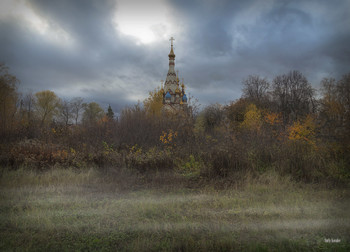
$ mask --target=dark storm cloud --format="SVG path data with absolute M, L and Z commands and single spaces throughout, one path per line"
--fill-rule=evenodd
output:
M 190 22 L 185 24 L 189 39 L 184 46 L 193 48 L 191 53 L 195 58 L 185 62 L 191 67 L 186 69 L 186 74 L 195 78 L 189 78 L 198 89 L 208 89 L 212 91 L 212 96 L 203 95 L 211 102 L 228 100 L 230 96 L 236 99 L 240 94 L 241 80 L 251 74 L 259 74 L 272 80 L 275 76 L 296 69 L 304 73 L 313 85 L 317 86 L 322 78 L 331 75 L 338 78 L 350 70 L 350 61 L 349 2 L 343 1 L 332 2 L 322 1 L 230 1 L 215 3 L 211 1 L 207 1 L 198 9 L 196 5 L 188 6 L 185 1 L 173 1 L 173 6 L 181 13 L 186 13 Z M 226 95 L 220 96 L 215 94 L 219 88 L 227 91 Z M 233 91 L 229 92 L 231 86 Z
M 296 69 L 304 73 L 311 83 L 316 87 L 322 78 L 332 76 L 338 78 L 343 74 L 350 71 L 350 34 L 349 1 L 344 1 L 210 1 L 181 1 L 169 1 L 168 17 L 180 31 L 174 32 L 175 39 L 176 68 L 180 70 L 180 77 L 184 77 L 188 92 L 198 98 L 202 104 L 218 102 L 223 103 L 239 97 L 241 93 L 241 81 L 250 74 L 258 74 L 271 80 L 277 75 Z M 165 79 L 167 70 L 167 55 L 169 51 L 169 43 L 161 39 L 149 44 L 138 44 L 132 37 L 124 35 L 115 29 L 114 18 L 118 13 L 118 2 L 110 0 L 98 1 L 73 1 L 69 0 L 57 1 L 31 0 L 28 5 L 36 15 L 46 20 L 49 30 L 59 33 L 62 29 L 68 36 L 68 45 L 57 41 L 53 43 L 50 39 L 28 28 L 28 24 L 12 18 L 0 18 L 0 31 L 1 37 L 0 60 L 6 63 L 20 80 L 22 90 L 34 90 L 52 89 L 61 96 L 70 97 L 79 96 L 96 101 L 106 106 L 110 104 L 117 110 L 128 104 L 133 104 L 147 96 L 148 92 L 158 86 L 160 79 Z M 136 13 L 138 9 L 140 1 L 133 1 Z M 153 3 L 152 8 L 156 10 L 158 6 Z

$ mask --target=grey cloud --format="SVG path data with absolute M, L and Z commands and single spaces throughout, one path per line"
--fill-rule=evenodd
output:
M 338 78 L 343 74 L 350 71 L 350 60 L 349 3 L 345 1 L 274 1 L 262 2 L 257 0 L 245 1 L 195 1 L 169 1 L 169 18 L 182 29 L 175 37 L 176 68 L 180 70 L 180 77 L 184 77 L 190 93 L 199 99 L 201 104 L 224 102 L 238 98 L 241 93 L 241 81 L 250 74 L 258 74 L 271 80 L 277 75 L 296 69 L 300 70 L 316 87 L 322 78 L 329 75 Z M 74 45 L 70 50 L 59 44 L 54 44 L 28 29 L 27 25 L 13 19 L 0 20 L 1 47 L 0 52 L 0 61 L 4 61 L 21 81 L 21 89 L 38 91 L 45 89 L 51 89 L 63 96 L 69 97 L 75 95 L 107 105 L 111 104 L 114 110 L 135 103 L 159 85 L 161 79 L 165 79 L 168 65 L 169 44 L 160 39 L 153 44 L 137 45 L 132 38 L 116 31 L 112 20 L 118 9 L 118 1 L 107 0 L 71 1 L 67 0 L 59 1 L 29 0 L 30 5 L 34 12 L 45 19 L 52 30 L 64 29 L 74 41 Z M 165 27 L 157 26 L 154 31 L 160 36 Z M 148 13 L 138 8 L 138 1 L 134 1 L 136 12 Z

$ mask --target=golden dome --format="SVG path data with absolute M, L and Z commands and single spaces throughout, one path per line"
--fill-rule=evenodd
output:
M 175 55 L 173 50 L 173 46 L 171 46 L 171 50 L 168 56 L 170 58 L 175 58 Z

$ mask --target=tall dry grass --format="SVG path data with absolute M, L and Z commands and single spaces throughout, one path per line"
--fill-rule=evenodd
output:
M 246 183 L 238 187 L 227 185 L 225 189 L 218 189 L 218 185 L 214 183 L 192 188 L 187 184 L 178 183 L 176 174 L 158 174 L 159 181 L 168 178 L 167 185 L 159 184 L 158 180 L 144 175 L 126 174 L 116 173 L 113 178 L 110 173 L 104 173 L 96 169 L 72 170 L 53 169 L 45 172 L 22 170 L 3 170 L 0 182 L 0 250 L 52 251 L 73 250 L 106 251 L 183 250 L 187 251 L 228 250 L 291 250 L 349 250 L 350 216 L 348 210 L 350 203 L 349 190 L 339 189 L 327 189 L 322 186 L 298 183 L 286 177 L 282 177 L 272 171 L 259 177 L 252 175 L 246 178 Z M 325 243 L 326 238 L 339 238 L 342 242 L 335 244 Z

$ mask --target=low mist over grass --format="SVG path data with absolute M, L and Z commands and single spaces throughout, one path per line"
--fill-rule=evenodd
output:
M 245 184 L 229 186 L 225 189 L 217 189 L 219 185 L 214 183 L 201 186 L 175 174 L 156 173 L 151 176 L 132 175 L 122 171 L 102 173 L 94 169 L 76 170 L 52 169 L 45 172 L 22 170 L 13 171 L 3 170 L 1 178 L 0 195 L 0 233 L 1 237 L 0 250 L 58 251 L 67 250 L 117 251 L 124 250 L 134 251 L 185 250 L 201 251 L 216 250 L 264 250 L 279 251 L 283 250 L 326 251 L 330 250 L 345 251 L 350 249 L 350 196 L 349 191 L 345 189 L 327 189 L 319 186 L 296 183 L 272 173 L 266 174 L 257 179 L 247 178 Z M 339 239 L 339 242 L 327 243 L 325 239 Z M 162 184 L 158 181 L 169 181 Z

